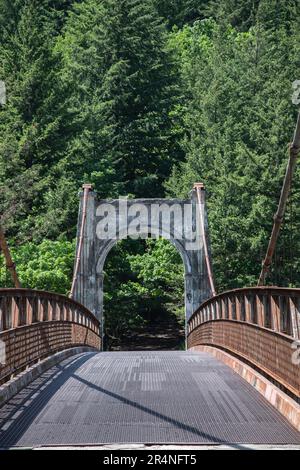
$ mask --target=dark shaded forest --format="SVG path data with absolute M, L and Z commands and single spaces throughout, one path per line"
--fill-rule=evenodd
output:
M 196 181 L 204 182 L 206 188 L 213 266 L 218 291 L 256 284 L 271 230 L 288 156 L 288 144 L 291 140 L 298 110 L 292 100 L 292 83 L 300 78 L 300 1 L 292 0 L 0 0 L 0 79 L 6 83 L 7 104 L 0 106 L 0 213 L 23 286 L 67 293 L 70 289 L 74 260 L 79 188 L 85 182 L 92 182 L 100 197 L 186 197 Z M 106 326 L 113 336 L 121 334 L 130 328 L 139 326 L 164 312 L 170 312 L 180 319 L 183 314 L 183 266 L 179 255 L 166 240 L 133 242 L 129 240 L 121 243 L 112 251 L 106 263 L 105 296 Z M 270 284 L 300 287 L 300 170 L 297 170 L 271 274 L 268 280 Z M 4 261 L 0 257 L 0 287 L 12 285 Z

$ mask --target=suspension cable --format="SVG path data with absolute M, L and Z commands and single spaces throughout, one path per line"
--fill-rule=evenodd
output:
M 86 219 L 87 205 L 89 193 L 92 188 L 92 184 L 84 184 L 83 187 L 84 194 L 83 199 L 83 203 L 82 216 L 80 232 L 77 250 L 76 260 L 74 272 L 71 289 L 69 296 L 69 298 L 73 298 L 77 280 L 78 276 L 82 250 L 83 244 L 84 232 Z
M 203 183 L 195 183 L 194 185 L 194 189 L 196 189 L 198 201 L 200 216 L 200 220 L 201 228 L 203 236 L 203 242 L 205 258 L 208 274 L 210 286 L 212 293 L 213 297 L 214 296 L 216 295 L 216 291 L 214 282 L 213 278 L 211 265 L 207 242 L 205 228 L 205 215 L 202 209 L 202 205 L 205 201 L 202 201 L 202 195 L 205 188 Z
M 271 266 L 280 230 L 283 220 L 286 208 L 287 201 L 290 191 L 292 181 L 296 166 L 297 160 L 300 150 L 300 111 L 299 113 L 297 123 L 294 135 L 293 141 L 290 145 L 289 155 L 289 159 L 283 184 L 277 211 L 274 217 L 274 222 L 271 236 L 270 238 L 266 256 L 263 262 L 262 268 L 258 282 L 258 286 L 262 286 L 265 285 L 267 275 Z
M 4 255 L 6 262 L 6 267 L 10 272 L 15 288 L 21 288 L 21 284 L 16 270 L 15 264 L 12 259 L 9 247 L 6 240 L 4 232 L 0 224 L 0 248 Z

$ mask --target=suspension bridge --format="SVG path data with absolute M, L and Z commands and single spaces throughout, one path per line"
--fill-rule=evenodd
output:
M 80 200 L 76 256 L 70 296 L 22 288 L 2 230 L 0 230 L 0 245 L 15 284 L 14 289 L 0 289 L 0 448 L 24 447 L 120 444 L 170 444 L 229 445 L 244 449 L 248 444 L 300 445 L 300 289 L 266 286 L 266 277 L 272 261 L 300 148 L 300 125 L 298 121 L 273 229 L 257 287 L 239 289 L 217 294 L 212 273 L 204 185 L 196 184 L 187 200 L 151 199 L 101 201 L 90 185 L 84 185 Z M 145 351 L 103 352 L 103 268 L 107 255 L 118 240 L 129 236 L 133 225 L 140 236 L 162 236 L 168 238 L 182 256 L 185 272 L 186 351 Z M 105 236 L 98 236 L 103 228 Z

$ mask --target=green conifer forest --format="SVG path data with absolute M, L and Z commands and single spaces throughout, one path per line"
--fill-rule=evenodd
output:
M 0 0 L 0 80 L 5 82 L 8 102 L 0 106 L 0 206 L 1 222 L 12 250 L 22 284 L 27 287 L 66 293 L 70 290 L 74 261 L 79 189 L 84 182 L 90 182 L 101 197 L 186 197 L 197 180 L 206 185 L 213 268 L 218 291 L 256 284 L 272 227 L 288 156 L 288 150 L 299 109 L 292 101 L 293 82 L 300 79 L 300 1 L 293 0 Z M 107 330 L 112 337 L 117 337 L 158 317 L 174 318 L 180 323 L 183 317 L 183 269 L 181 257 L 166 240 L 127 240 L 117 245 L 110 253 L 105 268 L 105 320 Z M 298 166 L 269 281 L 270 285 L 300 286 L 300 167 Z M 12 284 L 0 254 L 0 288 Z

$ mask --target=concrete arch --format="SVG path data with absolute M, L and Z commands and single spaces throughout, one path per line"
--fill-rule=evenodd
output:
M 111 250 L 120 240 L 127 239 L 127 236 L 121 236 L 117 239 L 113 239 L 107 240 L 107 242 L 100 247 L 96 256 L 97 262 L 96 270 L 97 274 L 102 274 L 104 267 L 105 262 L 108 255 Z M 180 255 L 182 259 L 186 274 L 191 274 L 192 270 L 192 266 L 190 256 L 189 258 L 188 253 L 178 239 L 174 238 L 169 238 L 169 234 L 162 231 L 160 236 L 171 243 L 176 249 Z M 151 230 L 149 227 L 141 229 L 141 233 L 139 238 L 142 238 L 146 235 L 151 235 Z M 119 233 L 127 233 L 126 229 L 122 229 Z M 154 229 L 157 230 L 157 228 Z
M 138 224 L 138 237 L 143 238 L 154 234 L 170 241 L 181 255 L 185 271 L 185 304 L 186 320 L 188 320 L 198 306 L 212 295 L 208 277 L 203 247 L 203 236 L 199 219 L 199 202 L 195 189 L 191 194 L 191 198 L 186 200 L 174 199 L 147 199 L 131 200 L 122 198 L 118 200 L 100 200 L 95 192 L 90 192 L 87 200 L 86 211 L 84 211 L 84 197 L 82 192 L 78 221 L 77 240 L 79 238 L 83 217 L 85 218 L 83 246 L 80 255 L 79 269 L 74 294 L 74 299 L 86 306 L 101 321 L 103 314 L 103 270 L 105 261 L 110 251 L 117 241 L 128 237 L 128 230 Z M 116 232 L 109 230 L 100 232 L 104 236 L 99 236 L 99 226 L 104 227 L 107 220 L 109 226 L 113 217 L 112 226 Z M 202 197 L 202 213 L 206 214 L 204 197 Z

